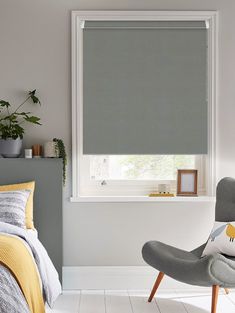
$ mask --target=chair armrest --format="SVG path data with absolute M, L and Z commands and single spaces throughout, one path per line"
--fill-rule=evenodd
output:
M 203 251 L 204 251 L 206 244 L 205 242 L 204 244 L 203 244 L 200 246 L 191 251 L 191 253 L 192 253 L 198 257 L 201 257 Z
M 207 286 L 218 285 L 222 287 L 227 287 L 231 288 L 235 287 L 235 262 L 226 258 L 227 257 L 217 253 L 216 253 L 203 257 L 188 264 L 187 274 L 185 274 L 185 278 L 184 282 L 195 285 L 203 286 Z

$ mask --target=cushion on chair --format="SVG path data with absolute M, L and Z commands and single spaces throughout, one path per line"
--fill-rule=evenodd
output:
M 175 279 L 182 282 L 194 285 L 203 286 L 219 285 L 222 287 L 226 287 L 230 288 L 235 287 L 235 262 L 218 253 L 206 256 L 202 258 L 194 253 L 194 251 L 190 252 L 173 247 L 157 241 L 149 241 L 143 246 L 142 253 L 144 260 L 150 265 L 158 270 Z
M 208 255 L 214 253 L 219 253 L 235 257 L 235 222 L 215 222 L 207 243 L 205 248 L 202 254 L 202 256 Z

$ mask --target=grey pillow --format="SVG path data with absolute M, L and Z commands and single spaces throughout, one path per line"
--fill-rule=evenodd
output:
M 27 201 L 30 194 L 30 190 L 19 190 L 17 191 L 6 191 L 0 192 L 0 221 L 3 222 L 15 225 L 16 226 L 23 228 L 25 228 L 25 210 Z

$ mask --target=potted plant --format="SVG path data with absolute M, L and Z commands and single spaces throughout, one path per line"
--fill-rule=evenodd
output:
M 55 138 L 54 137 L 52 141 L 47 141 L 44 145 L 44 157 L 47 158 L 62 158 L 63 164 L 63 185 L 65 185 L 66 179 L 66 173 L 67 159 L 67 155 L 64 143 L 62 139 Z
M 22 141 L 24 133 L 24 128 L 21 126 L 26 122 L 34 124 L 41 125 L 40 118 L 35 116 L 30 112 L 25 112 L 21 110 L 23 106 L 26 102 L 31 101 L 37 104 L 41 104 L 40 100 L 36 95 L 36 89 L 32 91 L 29 91 L 26 98 L 16 109 L 11 111 L 11 104 L 4 100 L 0 100 L 0 154 L 4 157 L 17 157 L 20 155 L 22 147 Z
M 66 179 L 66 172 L 67 160 L 67 156 L 65 146 L 63 140 L 61 139 L 54 138 L 53 141 L 55 144 L 55 153 L 57 157 L 62 158 L 63 162 L 63 185 L 65 185 Z

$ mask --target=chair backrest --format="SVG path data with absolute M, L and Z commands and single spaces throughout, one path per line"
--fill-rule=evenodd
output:
M 235 221 L 235 179 L 228 177 L 221 179 L 217 186 L 216 195 L 215 220 L 218 221 L 224 222 Z

